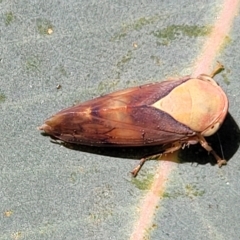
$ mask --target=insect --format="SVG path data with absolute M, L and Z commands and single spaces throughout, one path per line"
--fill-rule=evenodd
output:
M 168 80 L 157 83 L 148 84 L 119 91 L 106 95 L 60 111 L 48 119 L 38 128 L 49 135 L 64 142 L 91 146 L 108 147 L 117 146 L 122 147 L 162 145 L 162 152 L 153 156 L 142 158 L 139 164 L 132 172 L 133 176 L 136 176 L 145 161 L 172 152 L 189 145 L 199 143 L 205 149 L 214 156 L 219 166 L 226 164 L 226 160 L 220 158 L 217 154 L 206 141 L 205 137 L 214 134 L 219 128 L 224 120 L 228 110 L 228 98 L 222 89 L 213 79 L 216 73 L 223 67 L 219 66 L 211 75 L 202 74 L 195 78 L 188 76 L 175 80 Z

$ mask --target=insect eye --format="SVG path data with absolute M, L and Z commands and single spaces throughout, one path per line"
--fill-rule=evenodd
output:
M 209 128 L 202 132 L 202 135 L 205 136 L 210 136 L 214 134 L 219 128 L 220 127 L 220 123 L 218 122 L 214 124 L 209 127 Z
M 214 79 L 207 75 L 203 74 L 201 74 L 198 78 L 204 81 L 211 83 L 213 85 L 218 86 L 219 85 Z

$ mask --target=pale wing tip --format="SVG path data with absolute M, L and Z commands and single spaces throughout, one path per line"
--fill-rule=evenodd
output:
M 46 128 L 47 130 L 48 125 L 44 123 L 44 124 L 36 128 L 39 130 L 41 130 L 45 131 Z

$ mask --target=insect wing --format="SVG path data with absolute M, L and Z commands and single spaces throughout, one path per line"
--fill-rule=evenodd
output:
M 174 88 L 180 84 L 188 80 L 190 78 L 184 78 L 179 80 L 162 82 L 153 84 L 149 84 L 120 91 L 106 95 L 66 109 L 61 111 L 46 121 L 44 125 L 40 128 L 50 135 L 67 142 L 77 143 L 85 145 L 106 146 L 132 146 L 155 145 L 167 143 L 186 138 L 194 134 L 191 129 L 177 121 L 168 114 L 152 106 L 157 101 L 168 94 Z

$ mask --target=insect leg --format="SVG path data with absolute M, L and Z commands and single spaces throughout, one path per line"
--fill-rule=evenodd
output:
M 224 159 L 223 159 L 220 157 L 218 155 L 207 142 L 204 137 L 200 134 L 198 134 L 199 144 L 200 142 L 201 146 L 214 156 L 216 160 L 219 167 L 223 166 L 221 165 L 226 165 L 227 163 L 228 162 Z
M 134 178 L 135 177 L 136 177 L 141 168 L 144 164 L 146 161 L 156 159 L 160 159 L 162 155 L 170 153 L 172 153 L 178 150 L 182 147 L 182 143 L 178 141 L 176 142 L 175 142 L 169 145 L 169 144 L 164 147 L 165 149 L 166 150 L 161 153 L 160 153 L 146 157 L 141 159 L 139 163 L 131 172 Z M 168 146 L 170 147 L 167 147 Z
M 145 161 L 150 160 L 148 156 L 147 158 L 142 158 L 139 163 L 131 172 L 132 176 L 135 177 L 136 177 L 142 166 L 144 165 Z
M 210 75 L 211 79 L 212 78 L 217 74 L 223 70 L 224 70 L 224 66 L 219 62 L 217 62 L 217 65 Z

